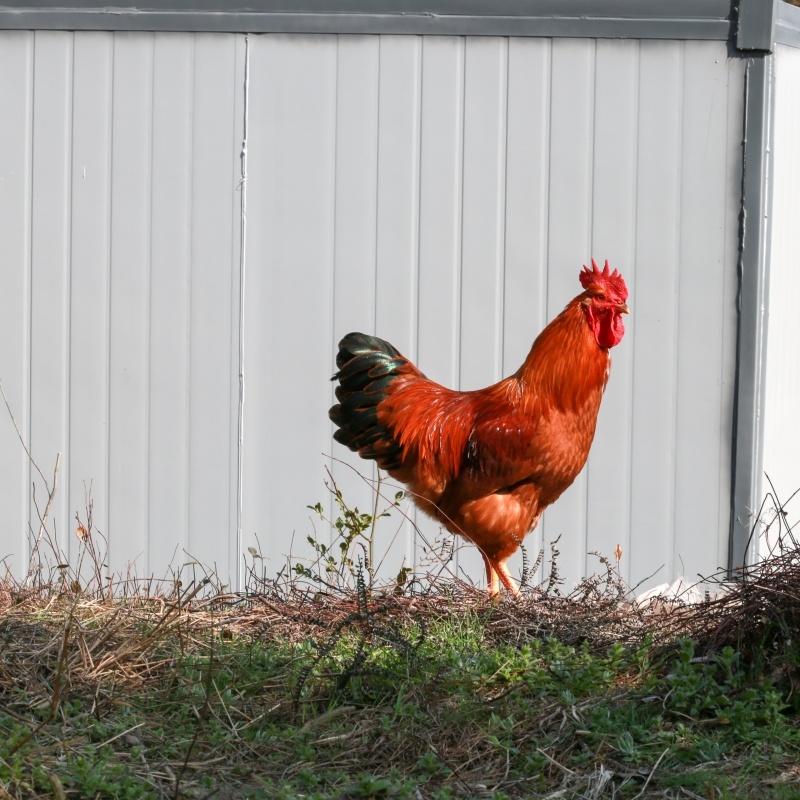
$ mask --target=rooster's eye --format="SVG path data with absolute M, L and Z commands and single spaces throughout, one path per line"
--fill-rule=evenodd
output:
M 605 295 L 601 293 L 597 295 L 597 299 L 600 300 L 604 300 L 606 299 Z

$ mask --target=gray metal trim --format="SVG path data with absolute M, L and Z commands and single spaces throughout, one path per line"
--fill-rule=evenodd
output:
M 499 0 L 395 0 L 389 3 L 378 0 L 309 0 L 293 3 L 286 0 L 257 0 L 241 5 L 220 0 L 153 0 L 142 6 L 96 0 L 64 0 L 56 5 L 50 0 L 34 0 L 0 7 L 0 29 L 166 31 L 207 31 L 234 32 L 482 35 L 729 40 L 731 34 L 732 0 L 671 0 L 668 4 L 639 0 Z
M 736 47 L 740 50 L 772 51 L 774 26 L 776 14 L 776 6 L 780 0 L 740 0 L 738 16 Z
M 733 442 L 733 489 L 729 557 L 729 569 L 734 570 L 747 562 L 753 520 L 752 513 L 758 510 L 761 500 L 761 474 L 763 466 L 763 432 L 764 376 L 768 327 L 767 299 L 769 284 L 769 270 L 766 251 L 769 239 L 771 201 L 772 97 L 774 55 L 761 54 L 749 57 L 746 71 L 745 92 L 741 224 L 740 235 L 738 312 L 739 316 Z
M 800 7 L 781 2 L 779 6 L 774 31 L 774 39 L 775 43 L 796 47 L 800 49 Z

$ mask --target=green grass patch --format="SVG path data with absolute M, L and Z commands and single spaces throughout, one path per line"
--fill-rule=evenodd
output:
M 492 605 L 474 596 L 468 605 L 446 596 L 374 598 L 344 593 L 320 599 L 305 593 L 281 598 L 229 598 L 195 605 L 89 600 L 27 601 L 8 607 L 0 622 L 0 797 L 183 798 L 485 798 L 800 797 L 800 729 L 794 703 L 794 681 L 800 659 L 791 647 L 782 648 L 779 659 L 754 658 L 729 645 L 701 648 L 689 639 L 654 640 L 645 630 L 639 642 L 564 641 L 553 635 L 525 636 L 507 624 L 527 601 Z

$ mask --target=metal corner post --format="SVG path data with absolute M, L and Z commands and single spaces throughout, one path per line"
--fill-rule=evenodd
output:
M 733 483 L 728 569 L 733 570 L 747 562 L 754 519 L 761 501 L 763 450 L 763 417 L 765 362 L 768 323 L 767 300 L 769 285 L 768 249 L 770 226 L 770 193 L 771 173 L 773 56 L 769 51 L 747 54 L 743 142 L 742 202 L 740 229 L 737 364 L 733 441 Z
M 736 37 L 736 46 L 739 51 L 772 51 L 777 7 L 780 0 L 740 0 L 738 7 L 738 23 Z

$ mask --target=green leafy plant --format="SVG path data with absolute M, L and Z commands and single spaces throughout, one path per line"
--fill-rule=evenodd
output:
M 297 575 L 332 588 L 339 588 L 343 585 L 353 585 L 356 578 L 356 563 L 354 549 L 359 546 L 362 551 L 362 560 L 369 578 L 368 587 L 372 586 L 374 575 L 374 545 L 376 525 L 379 519 L 391 517 L 391 510 L 399 507 L 404 498 L 403 491 L 396 492 L 393 503 L 382 509 L 378 508 L 382 483 L 380 471 L 375 489 L 375 505 L 371 513 L 362 512 L 356 507 L 350 508 L 332 476 L 328 471 L 329 478 L 325 485 L 332 495 L 338 512 L 333 519 L 328 518 L 321 502 L 307 506 L 332 530 L 333 540 L 329 545 L 310 535 L 306 538 L 316 555 L 310 567 L 297 561 L 293 568 Z M 402 567 L 397 578 L 397 586 L 403 586 L 412 570 L 408 567 Z

